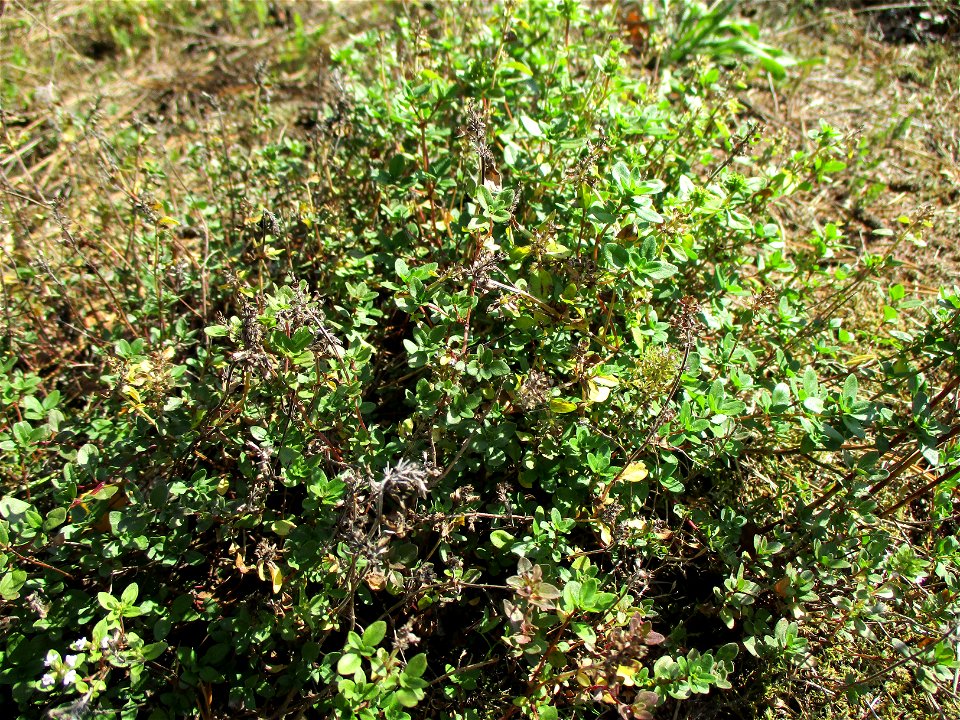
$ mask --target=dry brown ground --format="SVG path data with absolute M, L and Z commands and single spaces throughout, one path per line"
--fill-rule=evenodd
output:
M 784 207 L 790 225 L 802 232 L 819 223 L 842 221 L 852 242 L 875 251 L 885 240 L 873 233 L 878 229 L 895 229 L 899 216 L 929 212 L 932 227 L 924 238 L 927 246 L 903 245 L 896 256 L 906 264 L 900 276 L 921 294 L 935 294 L 938 285 L 960 282 L 960 34 L 952 24 L 944 34 L 925 34 L 920 26 L 921 42 L 895 42 L 920 22 L 925 3 L 891 3 L 881 7 L 839 3 L 789 18 L 785 11 L 799 3 L 754 2 L 744 3 L 762 23 L 767 42 L 784 48 L 808 64 L 793 70 L 789 81 L 779 87 L 752 87 L 746 98 L 771 129 L 791 133 L 797 145 L 812 145 L 807 135 L 822 119 L 846 135 L 854 155 L 834 183 Z

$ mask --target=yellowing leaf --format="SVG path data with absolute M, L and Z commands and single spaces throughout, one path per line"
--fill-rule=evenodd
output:
M 861 355 L 853 356 L 847 359 L 846 363 L 847 367 L 853 367 L 865 364 L 876 359 L 877 356 L 873 354 L 865 354 Z
M 593 378 L 597 385 L 612 388 L 619 386 L 619 380 L 613 376 L 605 375 L 598 375 Z
M 592 403 L 601 403 L 607 400 L 610 394 L 610 388 L 597 385 L 592 379 L 587 380 L 587 400 Z
M 639 461 L 630 464 L 620 473 L 620 479 L 625 482 L 635 483 L 644 481 L 648 476 L 648 471 L 644 463 Z
M 602 523 L 598 523 L 600 531 L 600 537 L 601 541 L 604 546 L 610 546 L 613 540 L 611 531 L 610 527 L 606 524 Z
M 137 23 L 140 30 L 151 37 L 156 38 L 156 34 L 150 26 L 146 16 L 142 13 L 137 15 Z
M 282 573 L 279 568 L 274 563 L 270 562 L 267 566 L 270 572 L 270 577 L 272 585 L 272 592 L 275 594 L 279 592 L 281 588 L 283 578 Z
M 278 536 L 285 537 L 296 527 L 296 524 L 288 520 L 278 520 L 271 523 L 271 528 Z
M 587 390 L 587 398 L 589 402 L 596 403 L 602 403 L 608 399 L 612 388 L 617 387 L 618 381 L 614 377 L 600 375 L 586 380 Z
M 124 385 L 122 390 L 130 399 L 139 404 L 142 403 L 142 400 L 138 390 L 131 385 Z
M 632 518 L 622 523 L 627 527 L 640 533 L 648 533 L 650 528 L 650 523 L 646 520 L 638 518 Z
M 175 227 L 181 224 L 174 218 L 168 216 L 160 217 L 156 223 L 165 227 Z
M 553 412 L 561 414 L 575 411 L 577 408 L 577 403 L 565 400 L 561 398 L 552 398 L 549 403 L 550 408 Z
M 638 669 L 636 666 L 619 665 L 616 673 L 618 677 L 622 678 L 622 685 L 629 687 L 634 685 L 633 678 Z

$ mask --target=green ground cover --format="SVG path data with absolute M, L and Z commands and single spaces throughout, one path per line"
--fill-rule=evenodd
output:
M 956 270 L 957 122 L 944 108 L 956 93 L 956 11 L 936 2 L 901 12 L 804 4 L 787 16 L 773 3 L 591 3 L 562 0 L 451 3 L 57 2 L 0 4 L 0 702 L 20 717 L 448 718 L 951 717 L 959 713 L 957 484 L 960 299 Z

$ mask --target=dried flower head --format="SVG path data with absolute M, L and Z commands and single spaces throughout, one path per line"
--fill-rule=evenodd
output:
M 597 140 L 586 142 L 586 153 L 571 167 L 567 169 L 566 174 L 567 178 L 576 183 L 585 183 L 591 186 L 595 184 L 596 180 L 592 173 L 602 156 L 606 153 L 608 145 L 604 129 L 598 126 L 597 131 Z
M 479 286 L 484 286 L 489 278 L 492 272 L 499 269 L 499 264 L 506 258 L 502 252 L 491 252 L 487 250 L 482 250 L 469 269 L 469 273 Z
M 282 224 L 278 216 L 269 209 L 264 209 L 261 214 L 259 225 L 260 232 L 264 235 L 271 235 L 276 238 L 280 237 L 282 233 Z
M 764 289 L 754 297 L 752 308 L 755 311 L 774 305 L 777 301 L 778 294 L 775 289 L 769 287 Z
M 399 652 L 403 652 L 417 645 L 422 639 L 414 633 L 412 627 L 413 621 L 411 619 L 395 632 L 394 648 Z
M 695 339 L 697 332 L 700 328 L 700 322 L 696 315 L 700 312 L 701 308 L 700 302 L 690 296 L 684 296 L 679 302 L 679 308 L 672 322 L 675 328 L 680 335 L 683 346 L 688 349 L 695 345 Z
M 495 159 L 486 142 L 486 130 L 487 126 L 485 116 L 476 104 L 471 104 L 467 110 L 467 124 L 462 133 L 467 139 L 473 149 L 477 154 L 479 160 L 481 181 L 492 189 L 499 189 L 501 185 L 501 176 L 496 167 Z
M 389 496 L 399 507 L 399 521 L 401 528 L 404 524 L 403 518 L 408 513 L 412 498 L 427 498 L 433 480 L 442 472 L 424 457 L 422 461 L 411 461 L 405 458 L 400 460 L 395 466 L 385 468 L 380 480 L 369 480 L 370 494 L 375 503 L 375 523 L 371 529 L 371 535 L 379 534 L 382 525 L 384 498 Z
M 342 344 L 329 329 L 325 326 L 326 318 L 320 307 L 320 298 L 306 290 L 306 282 L 300 282 L 294 286 L 292 293 L 287 300 L 289 306 L 277 312 L 277 320 L 287 326 L 290 333 L 294 333 L 301 328 L 308 328 L 313 332 L 315 338 L 312 348 L 321 355 L 342 358 L 345 352 Z
M 256 476 L 248 482 L 247 497 L 239 508 L 240 512 L 262 512 L 268 494 L 272 491 L 275 483 L 275 474 L 273 468 L 273 449 L 266 445 L 261 446 L 250 440 L 246 442 L 246 447 L 250 450 L 256 465 Z
M 549 376 L 539 370 L 533 369 L 528 374 L 520 388 L 519 393 L 520 407 L 524 410 L 531 410 L 541 406 L 547 401 L 552 382 Z

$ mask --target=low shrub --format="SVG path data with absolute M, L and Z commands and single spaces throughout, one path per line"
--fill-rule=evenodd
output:
M 700 694 L 759 707 L 768 688 L 807 676 L 836 702 L 854 703 L 878 684 L 904 682 L 953 699 L 958 581 L 954 493 L 958 480 L 956 392 L 960 293 L 943 287 L 934 302 L 913 298 L 895 278 L 898 247 L 919 242 L 931 225 L 923 211 L 905 215 L 898 230 L 855 248 L 838 224 L 786 229 L 777 203 L 829 184 L 857 147 L 824 123 L 799 145 L 760 126 L 737 101 L 737 92 L 764 64 L 727 68 L 689 36 L 668 50 L 638 42 L 608 6 L 532 0 L 525 3 L 445 5 L 397 15 L 389 31 L 361 34 L 332 51 L 310 106 L 291 106 L 264 67 L 246 95 L 193 98 L 201 109 L 179 129 L 141 121 L 107 134 L 97 113 L 59 114 L 59 139 L 88 159 L 66 182 L 75 190 L 30 208 L 10 202 L 5 210 L 17 251 L 6 256 L 0 528 L 4 624 L 0 681 L 20 715 L 181 717 L 503 718 L 652 717 Z

